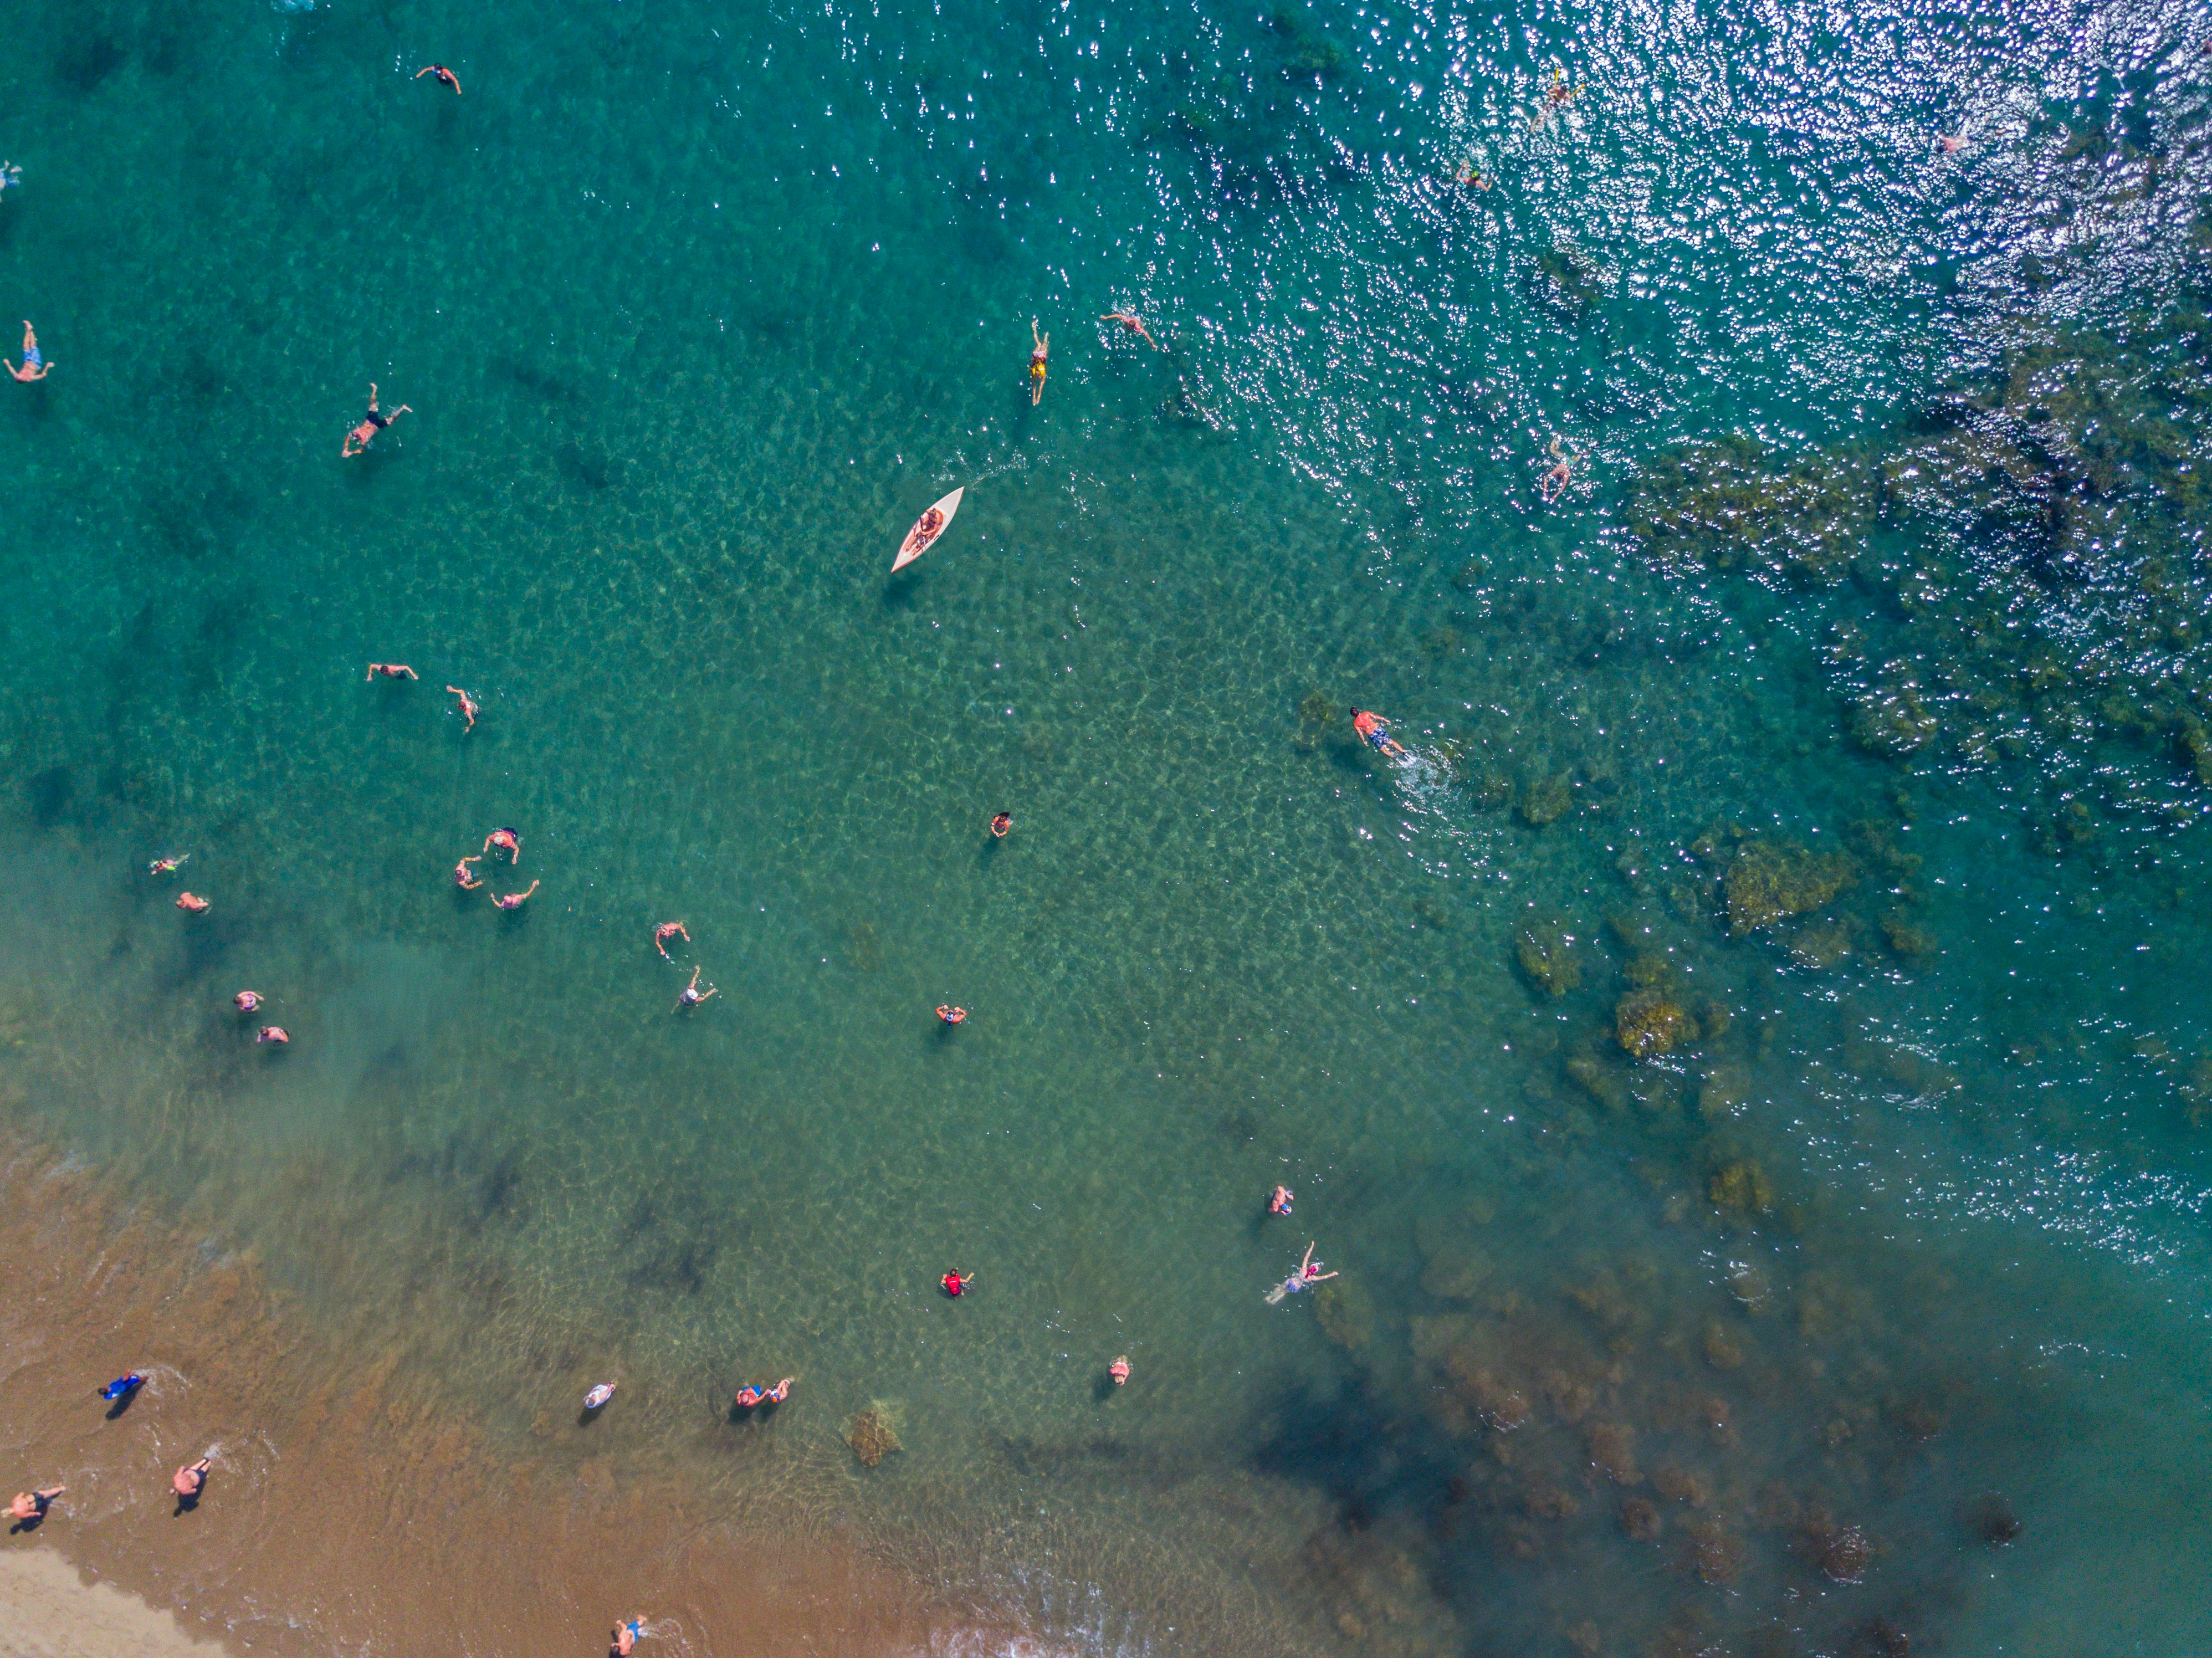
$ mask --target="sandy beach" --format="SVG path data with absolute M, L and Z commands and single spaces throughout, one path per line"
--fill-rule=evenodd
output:
M 0 1554 L 0 1654 L 33 1658 L 215 1658 L 220 1645 L 195 1637 L 173 1615 L 155 1610 L 142 1600 L 107 1583 L 87 1581 L 53 1550 L 21 1546 Z

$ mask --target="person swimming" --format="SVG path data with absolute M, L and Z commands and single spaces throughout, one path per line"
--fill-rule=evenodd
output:
M 176 872 L 183 862 L 187 861 L 191 854 L 189 853 L 162 857 L 151 860 L 149 865 L 149 873 L 154 875 L 164 875 Z
M 1369 710 L 1353 708 L 1352 711 L 1353 728 L 1358 735 L 1376 750 L 1393 758 L 1404 757 L 1407 751 L 1386 732 L 1391 722 Z
M 1555 503 L 1571 481 L 1573 452 L 1563 451 L 1562 440 L 1555 435 L 1548 445 L 1547 454 L 1555 464 L 1545 473 L 1540 483 L 1540 497 L 1546 505 Z
M 453 72 L 441 64 L 432 64 L 419 70 L 413 78 L 418 80 L 426 76 L 434 76 L 437 83 L 448 87 L 458 94 L 461 94 L 461 86 Z
M 1109 1366 L 1107 1372 L 1116 1388 L 1125 1385 L 1131 1372 L 1131 1367 L 1127 1355 L 1117 1357 Z
M 282 1027 L 275 1025 L 267 1025 L 260 1028 L 256 1039 L 258 1043 L 281 1047 L 288 1044 L 290 1039 L 287 1031 Z
M 717 987 L 711 986 L 702 993 L 698 988 L 698 981 L 702 969 L 696 965 L 690 983 L 679 995 L 674 1011 L 679 1012 L 688 1008 L 696 1007 L 718 993 Z
M 519 893 L 495 896 L 492 901 L 495 908 L 503 911 L 513 911 L 520 908 L 522 905 L 538 889 L 541 883 L 534 878 L 529 888 Z
M 473 890 L 485 884 L 482 878 L 476 877 L 471 867 L 473 863 L 482 860 L 483 853 L 474 855 L 465 855 L 459 861 L 453 872 L 456 885 L 463 890 Z
M 1270 1215 L 1288 1216 L 1292 1213 L 1294 1193 L 1285 1186 L 1279 1184 L 1275 1187 L 1269 1200 L 1267 1212 Z
M 763 1403 L 768 1397 L 767 1390 L 757 1384 L 748 1384 L 737 1390 L 732 1403 L 738 1408 L 750 1410 Z
M 27 382 L 43 380 L 50 371 L 51 366 L 45 361 L 38 346 L 32 324 L 27 319 L 24 323 L 24 332 L 21 350 L 23 362 L 20 367 L 8 362 L 9 372 L 19 381 Z
M 362 422 L 348 433 L 342 447 L 342 458 L 351 458 L 366 451 L 377 433 L 392 424 L 400 415 L 412 411 L 410 405 L 402 404 L 387 416 L 380 411 L 377 385 L 372 381 L 369 390 L 368 407 Z
M 259 993 L 249 989 L 238 992 L 234 998 L 234 1007 L 241 1013 L 251 1013 L 258 1011 L 263 999 Z
M 957 1005 L 941 1005 L 935 1011 L 936 1016 L 945 1027 L 950 1028 L 956 1027 L 965 1021 L 968 1015 L 966 1010 Z
M 1139 335 L 1156 350 L 1163 349 L 1149 333 L 1145 325 L 1135 313 L 1115 312 L 1104 314 L 1098 319 L 1120 324 L 1128 331 Z
M 957 1298 L 963 1295 L 966 1286 L 976 1274 L 973 1272 L 963 1274 L 956 1270 L 948 1272 L 940 1281 L 944 1291 L 949 1297 Z
M 1004 838 L 1009 832 L 1012 824 L 1012 819 L 1010 812 L 1001 811 L 994 816 L 989 825 L 991 834 L 995 838 Z
M 459 710 L 465 717 L 465 733 L 472 730 L 479 708 L 478 703 L 463 689 L 447 684 L 444 689 L 459 699 Z
M 1029 374 L 1031 383 L 1033 407 L 1040 403 L 1047 379 L 1049 333 L 1039 333 L 1036 319 L 1032 318 L 1033 350 L 1029 367 Z
M 198 914 L 205 912 L 210 907 L 209 902 L 187 890 L 181 893 L 175 901 L 175 907 L 188 913 Z
M 781 1379 L 773 1387 L 767 1390 L 765 1396 L 766 1402 L 780 1405 L 787 1399 L 795 1378 L 787 1376 Z
M 679 921 L 667 921 L 656 926 L 653 937 L 656 950 L 672 964 L 673 959 L 665 947 L 665 941 L 671 937 L 681 937 L 688 945 L 691 941 L 684 925 Z
M 1278 1304 L 1287 1297 L 1316 1284 L 1340 1276 L 1336 1272 L 1322 1272 L 1322 1264 L 1311 1259 L 1316 1243 L 1310 1242 L 1299 1267 L 1280 1284 L 1271 1288 L 1263 1297 L 1268 1305 Z
M 519 831 L 513 828 L 497 828 L 486 837 L 480 857 L 488 855 L 495 846 L 508 853 L 511 865 L 520 862 L 520 840 Z
M 403 664 L 371 662 L 368 665 L 367 679 L 371 680 L 379 676 L 394 679 L 404 678 L 412 681 L 420 677 L 411 667 Z

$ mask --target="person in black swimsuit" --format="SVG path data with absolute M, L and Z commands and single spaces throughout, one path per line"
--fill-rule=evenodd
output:
M 387 416 L 380 412 L 377 385 L 372 381 L 369 390 L 368 408 L 362 422 L 347 434 L 342 450 L 342 458 L 350 458 L 366 451 L 377 432 L 388 426 L 402 414 L 412 411 L 410 405 L 402 404 Z

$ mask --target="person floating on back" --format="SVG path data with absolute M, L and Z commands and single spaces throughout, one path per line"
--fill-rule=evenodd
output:
M 1152 338 L 1136 313 L 1117 312 L 1104 314 L 1099 319 L 1120 324 L 1127 331 L 1139 336 L 1156 350 L 1163 349 Z
M 369 390 L 368 407 L 362 421 L 349 432 L 342 446 L 342 458 L 349 458 L 365 452 L 377 433 L 389 425 L 401 415 L 411 411 L 411 406 L 402 404 L 387 416 L 380 411 L 377 385 L 372 381 Z
M 1370 711 L 1355 708 L 1352 710 L 1353 727 L 1357 734 L 1376 750 L 1393 758 L 1404 757 L 1407 751 L 1386 732 L 1390 722 Z
M 389 678 L 415 680 L 420 677 L 411 667 L 403 664 L 392 664 L 371 662 L 368 665 L 367 679 L 371 680 L 380 676 Z
M 21 352 L 23 361 L 20 367 L 11 362 L 7 363 L 9 371 L 17 381 L 30 382 L 43 380 L 50 371 L 51 365 L 45 361 L 37 344 L 34 331 L 27 319 L 24 323 L 24 332 Z M 7 361 L 0 358 L 0 363 Z
M 1041 403 L 1048 373 L 1048 333 L 1039 333 L 1036 319 L 1032 318 L 1033 351 L 1028 368 L 1031 384 L 1033 407 Z
M 1340 1276 L 1336 1272 L 1323 1272 L 1321 1269 L 1323 1264 L 1312 1260 L 1316 1243 L 1310 1242 L 1300 1266 L 1280 1284 L 1272 1287 L 1263 1297 L 1269 1305 L 1278 1304 L 1285 1298 L 1313 1285 Z
M 696 1007 L 718 993 L 717 987 L 711 986 L 702 993 L 697 988 L 702 969 L 696 965 L 690 983 L 679 995 L 673 1011 L 678 1012 Z
M 492 902 L 495 908 L 503 911 L 513 911 L 520 908 L 522 905 L 538 889 L 541 882 L 534 878 L 529 888 L 519 893 L 505 895 L 495 895 Z
M 442 64 L 432 64 L 419 70 L 413 79 L 418 80 L 426 76 L 434 76 L 437 83 L 448 87 L 458 94 L 461 94 L 461 86 L 453 72 Z

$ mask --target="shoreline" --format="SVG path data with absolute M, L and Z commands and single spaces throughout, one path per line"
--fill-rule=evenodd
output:
M 576 1466 L 501 1455 L 481 1425 L 408 1389 L 396 1348 L 358 1365 L 334 1351 L 268 1288 L 254 1260 L 210 1253 L 204 1241 L 49 1149 L 10 1134 L 1 1145 L 0 1449 L 11 1485 L 67 1484 L 45 1521 L 0 1550 L 0 1612 L 32 1653 L 284 1654 L 418 1645 L 434 1626 L 441 1644 L 478 1656 L 599 1653 L 615 1619 L 642 1610 L 651 1625 L 644 1658 L 748 1649 L 853 1655 L 1000 1649 L 1020 1636 L 980 1627 L 867 1558 L 834 1522 L 764 1537 L 740 1529 L 737 1506 L 617 1454 L 585 1456 Z M 216 1463 L 203 1500 L 179 1512 L 166 1490 L 171 1468 L 206 1451 Z M 137 1399 L 112 1416 L 91 1394 L 100 1380 L 134 1367 L 150 1377 Z M 71 1646 L 72 1631 L 116 1631 L 108 1645 Z

